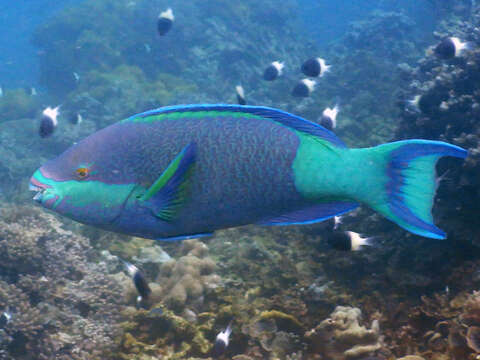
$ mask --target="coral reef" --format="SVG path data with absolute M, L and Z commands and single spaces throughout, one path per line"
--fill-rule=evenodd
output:
M 15 89 L 13 90 L 7 90 L 0 98 L 0 113 L 1 115 L 0 122 L 26 118 L 33 118 L 38 111 L 38 109 L 40 102 L 37 96 L 32 96 L 28 94 L 24 89 Z
M 428 54 L 416 64 L 426 44 L 409 18 L 400 13 L 376 12 L 366 21 L 353 23 L 344 37 L 320 51 L 300 29 L 293 15 L 301 3 L 264 0 L 260 8 L 255 0 L 235 2 L 170 1 L 180 19 L 161 41 L 153 30 L 159 2 L 119 0 L 86 0 L 54 16 L 37 30 L 34 41 L 42 52 L 42 83 L 66 112 L 53 137 L 40 143 L 35 122 L 30 119 L 39 105 L 22 91 L 6 92 L 1 100 L 0 163 L 2 199 L 26 200 L 27 179 L 38 165 L 89 133 L 126 116 L 160 105 L 201 102 L 234 102 L 234 85 L 242 82 L 252 103 L 280 107 L 313 120 L 340 95 L 339 135 L 353 146 L 370 145 L 395 138 L 422 137 L 445 140 L 469 148 L 470 156 L 464 165 L 447 160 L 439 165 L 440 174 L 448 161 L 448 180 L 439 184 L 435 218 L 448 230 L 451 242 L 433 242 L 415 237 L 364 209 L 345 217 L 341 226 L 379 236 L 379 246 L 357 253 L 338 253 L 324 242 L 325 224 L 278 229 L 251 227 L 220 231 L 211 239 L 159 245 L 149 240 L 109 234 L 64 220 L 64 225 L 50 215 L 27 207 L 3 207 L 0 222 L 0 309 L 12 308 L 13 318 L 0 332 L 0 358 L 25 360 L 34 352 L 39 359 L 179 359 L 208 357 L 216 335 L 233 319 L 235 328 L 225 358 L 242 359 L 387 359 L 470 360 L 477 356 L 480 321 L 480 294 L 470 292 L 480 286 L 478 207 L 480 140 L 480 51 L 476 49 L 446 63 Z M 289 97 L 290 86 L 300 76 L 299 65 L 310 56 L 324 56 L 335 70 L 318 80 L 321 90 L 301 102 Z M 452 34 L 480 45 L 480 15 L 474 12 L 471 23 L 457 20 L 462 11 L 452 2 L 435 2 L 437 7 L 454 11 L 450 20 L 439 26 L 437 38 Z M 136 291 L 115 255 L 141 266 L 150 281 L 152 296 L 145 308 L 134 309 Z M 274 83 L 266 84 L 259 79 L 266 64 L 276 59 L 286 62 L 286 73 Z M 422 94 L 420 112 L 406 108 L 403 101 Z M 85 118 L 80 127 L 66 124 L 65 117 L 78 111 Z M 399 96 L 402 107 L 394 106 Z
M 371 354 L 382 347 L 379 325 L 378 320 L 373 320 L 370 329 L 360 325 L 361 317 L 361 310 L 357 308 L 338 306 L 330 316 L 304 335 L 310 341 L 317 352 L 326 358 L 334 360 L 343 360 L 360 358 Z
M 2 250 L 0 256 L 0 307 L 11 312 L 12 318 L 1 331 L 0 358 L 31 359 L 34 353 L 36 359 L 108 359 L 109 355 L 116 347 L 115 338 L 120 335 L 119 314 L 122 308 L 122 289 L 113 278 L 107 274 L 104 264 L 91 262 L 92 250 L 87 239 L 62 229 L 61 224 L 55 218 L 41 210 L 28 207 L 16 207 L 10 206 L 1 208 L 2 215 L 0 221 L 0 246 Z
M 438 166 L 441 174 L 444 164 L 453 169 L 448 175 L 444 185 L 440 184 L 436 206 L 436 217 L 445 223 L 445 227 L 458 237 L 474 244 L 480 244 L 478 224 L 475 220 L 475 215 L 478 211 L 478 191 L 480 183 L 478 178 L 480 151 L 479 121 L 480 97 L 479 77 L 480 67 L 480 52 L 478 48 L 480 41 L 480 33 L 477 26 L 480 22 L 480 14 L 477 9 L 468 22 L 455 19 L 443 22 L 435 34 L 438 40 L 448 35 L 455 36 L 475 44 L 473 49 L 450 61 L 442 61 L 432 54 L 420 60 L 417 67 L 411 69 L 408 74 L 411 80 L 407 96 L 420 95 L 419 111 L 412 111 L 405 107 L 396 134 L 396 138 L 419 137 L 440 139 L 467 148 L 470 154 L 461 167 L 453 161 L 446 161 Z
M 121 342 L 121 352 L 119 356 L 122 359 L 133 359 L 156 358 L 161 357 L 165 359 L 179 359 L 194 358 L 198 356 L 205 356 L 210 352 L 213 342 L 207 339 L 212 336 L 211 332 L 213 324 L 213 318 L 211 313 L 205 313 L 199 314 L 198 319 L 196 323 L 191 323 L 169 310 L 162 307 L 158 307 L 151 311 L 145 310 L 135 311 L 135 309 L 127 308 L 124 312 L 124 316 L 131 320 L 122 324 L 125 333 Z
M 215 267 L 215 261 L 208 256 L 208 247 L 203 243 L 197 240 L 193 239 L 183 241 L 181 247 L 181 256 L 177 259 L 171 259 L 165 262 L 161 265 L 160 272 L 155 282 L 162 285 L 162 297 L 167 305 L 176 310 L 182 310 L 186 305 L 197 309 L 201 309 L 206 296 L 221 284 L 221 277 L 214 273 Z

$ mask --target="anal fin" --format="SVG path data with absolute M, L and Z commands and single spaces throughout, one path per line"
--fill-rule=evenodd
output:
M 154 240 L 162 241 L 166 241 L 171 242 L 180 241 L 188 239 L 202 238 L 203 237 L 213 236 L 213 233 L 200 233 L 196 234 L 193 234 L 177 236 L 164 238 L 158 238 Z
M 272 225 L 270 226 L 281 225 L 308 224 L 313 223 L 320 222 L 353 210 L 359 206 L 359 204 L 355 202 L 331 202 L 329 203 L 325 203 L 317 204 L 276 217 L 264 220 L 258 223 L 261 225 Z

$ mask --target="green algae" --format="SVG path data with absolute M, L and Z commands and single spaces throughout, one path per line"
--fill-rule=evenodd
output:
M 0 113 L 1 115 L 0 122 L 4 122 L 10 120 L 16 120 L 24 118 L 33 118 L 38 110 L 39 104 L 39 100 L 37 96 L 32 96 L 28 94 L 24 89 L 15 89 L 13 90 L 6 90 L 4 94 L 0 98 Z

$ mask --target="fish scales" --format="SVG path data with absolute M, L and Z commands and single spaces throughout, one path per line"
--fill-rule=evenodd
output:
M 92 163 L 92 170 L 98 164 L 117 171 L 102 172 L 101 181 L 108 184 L 128 183 L 151 184 L 164 170 L 178 153 L 189 143 L 196 143 L 198 147 L 197 158 L 188 201 L 177 220 L 167 226 L 172 229 L 157 234 L 160 220 L 149 216 L 145 208 L 140 217 L 132 213 L 132 217 L 141 218 L 137 223 L 124 224 L 118 219 L 114 226 L 125 227 L 125 231 L 139 235 L 148 232 L 154 237 L 168 237 L 180 227 L 186 234 L 212 231 L 220 226 L 227 227 L 251 223 L 273 215 L 279 215 L 291 209 L 303 206 L 308 202 L 296 191 L 292 167 L 299 143 L 298 135 L 291 129 L 268 119 L 246 114 L 223 112 L 201 112 L 196 114 L 186 113 L 176 113 L 132 119 L 114 125 L 102 130 L 85 140 L 87 153 L 82 154 L 84 162 Z M 114 153 L 108 148 L 112 143 L 116 144 Z M 69 177 L 66 171 L 64 177 L 54 178 L 60 181 Z M 72 168 L 78 160 L 77 155 L 71 162 Z M 111 229 L 111 225 L 107 223 L 106 228 Z
M 93 134 L 43 166 L 31 177 L 30 188 L 38 193 L 33 198 L 45 207 L 82 222 L 117 232 L 149 238 L 168 240 L 209 235 L 218 229 L 253 223 L 272 225 L 303 224 L 321 221 L 354 209 L 362 202 L 413 233 L 439 239 L 447 235 L 434 225 L 431 210 L 436 187 L 435 164 L 443 155 L 464 158 L 467 154 L 464 149 L 444 142 L 415 139 L 384 144 L 373 148 L 350 149 L 331 132 L 320 126 L 288 113 L 265 107 L 212 104 L 166 107 L 136 115 Z

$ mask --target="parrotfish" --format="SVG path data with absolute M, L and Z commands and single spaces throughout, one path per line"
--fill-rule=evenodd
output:
M 135 115 L 96 132 L 71 147 L 55 159 L 48 161 L 34 173 L 30 181 L 30 189 L 36 191 L 34 199 L 46 208 L 80 222 L 115 232 L 153 239 L 174 240 L 212 235 L 215 230 L 248 224 L 281 225 L 314 223 L 345 213 L 365 204 L 410 232 L 427 237 L 441 239 L 447 235 L 434 225 L 431 210 L 436 189 L 435 166 L 438 159 L 444 156 L 466 158 L 466 150 L 444 142 L 424 140 L 408 140 L 389 143 L 370 148 L 349 148 L 333 133 L 319 125 L 289 113 L 266 107 L 212 104 L 165 107 Z

